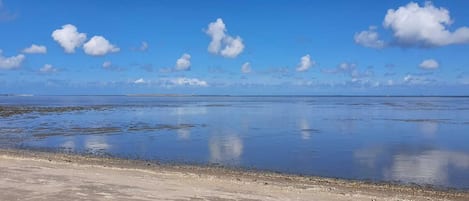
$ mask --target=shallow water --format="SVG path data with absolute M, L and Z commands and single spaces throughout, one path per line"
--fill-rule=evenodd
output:
M 191 97 L 136 97 L 114 96 L 37 96 L 33 97 L 0 97 L 0 120 L 0 146 L 35 149 L 45 149 L 63 152 L 85 153 L 166 162 L 205 164 L 218 164 L 228 166 L 259 169 L 299 174 L 379 181 L 395 181 L 469 189 L 469 98 L 465 97 L 217 97 L 213 96 Z M 27 112 L 12 112 L 21 109 Z

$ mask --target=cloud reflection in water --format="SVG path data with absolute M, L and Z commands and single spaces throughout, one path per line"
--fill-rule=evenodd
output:
M 242 139 L 238 136 L 234 135 L 229 135 L 227 136 L 217 136 L 213 137 L 209 140 L 210 158 L 210 162 L 214 163 L 229 164 L 238 164 L 241 156 L 243 152 L 243 143 Z
M 110 149 L 111 145 L 107 143 L 106 137 L 104 136 L 89 136 L 85 138 L 85 142 L 84 143 L 86 150 L 92 153 L 101 153 L 105 152 Z
M 385 172 L 385 176 L 393 180 L 416 183 L 423 183 L 428 184 L 443 185 L 448 183 L 448 170 L 451 166 L 460 169 L 469 169 L 469 155 L 464 153 L 446 151 L 436 150 L 432 150 L 430 151 L 425 151 L 419 154 L 414 155 L 410 154 L 398 154 L 393 157 L 393 164 L 390 170 Z

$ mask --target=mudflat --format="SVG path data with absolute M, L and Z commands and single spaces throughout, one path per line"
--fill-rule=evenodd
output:
M 469 193 L 464 191 L 440 190 L 429 187 L 409 186 L 385 183 L 372 183 L 335 179 L 289 175 L 274 173 L 237 170 L 215 167 L 204 167 L 185 165 L 164 165 L 139 161 L 87 156 L 17 150 L 0 150 L 0 200 L 152 200 L 292 200 L 371 201 L 375 200 L 390 201 L 414 200 L 418 201 L 439 200 L 469 200 Z

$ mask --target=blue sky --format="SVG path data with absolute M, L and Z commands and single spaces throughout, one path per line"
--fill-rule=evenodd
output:
M 218 1 L 133 1 L 129 0 L 113 1 L 52 1 L 0 0 L 0 93 L 61 94 L 135 94 L 140 93 L 265 95 L 469 95 L 469 15 L 464 8 L 469 8 L 469 1 L 305 1 Z

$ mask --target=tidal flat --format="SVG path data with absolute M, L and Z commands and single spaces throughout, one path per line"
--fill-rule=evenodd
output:
M 275 172 L 286 174 L 360 181 L 395 183 L 405 185 L 413 184 L 441 189 L 455 189 L 465 191 L 469 190 L 469 148 L 467 144 L 469 125 L 469 97 L 327 97 L 301 96 L 297 97 L 275 96 L 202 96 L 163 97 L 113 96 L 34 96 L 30 97 L 0 97 L 0 148 L 96 156 L 105 156 L 120 159 L 141 160 L 161 164 L 179 164 L 199 166 L 214 166 L 247 170 Z

